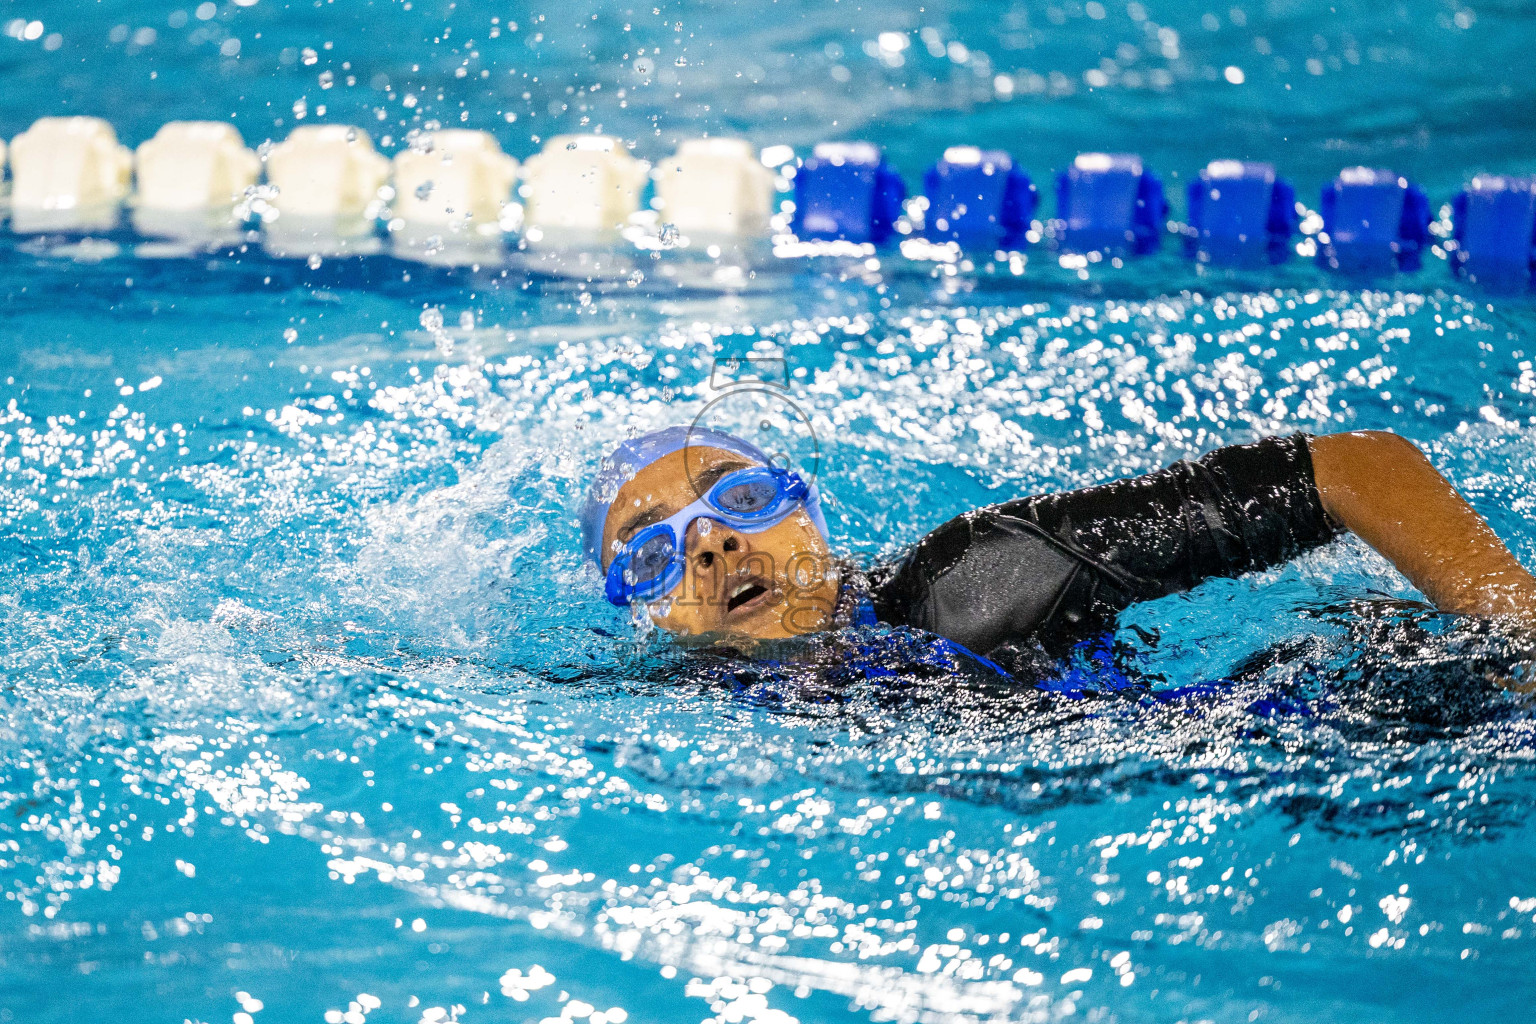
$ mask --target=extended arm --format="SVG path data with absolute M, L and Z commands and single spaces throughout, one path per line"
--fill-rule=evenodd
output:
M 1384 556 L 1441 610 L 1457 613 L 1518 616 L 1536 621 L 1536 582 L 1491 529 L 1413 443 L 1389 432 L 1363 431 L 1313 437 L 1311 451 L 1317 490 L 1328 517 L 1362 538 Z

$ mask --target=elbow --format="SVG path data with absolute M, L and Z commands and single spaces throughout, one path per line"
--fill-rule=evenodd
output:
M 1350 529 L 1354 528 L 1365 495 L 1369 494 L 1389 503 L 1409 500 L 1425 486 L 1426 479 L 1438 477 L 1425 454 L 1411 441 L 1390 431 L 1365 430 L 1313 437 L 1311 447 L 1315 483 L 1324 509 L 1331 520 Z

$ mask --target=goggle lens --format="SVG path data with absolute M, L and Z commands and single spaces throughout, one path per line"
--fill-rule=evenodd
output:
M 772 508 L 777 502 L 780 495 L 780 489 L 775 480 L 758 478 L 733 483 L 719 490 L 713 497 L 713 501 L 722 511 L 743 516 L 753 516 Z
M 664 532 L 647 540 L 633 551 L 625 576 L 626 582 L 635 587 L 642 587 L 660 577 L 668 568 L 674 552 L 674 545 L 670 536 Z

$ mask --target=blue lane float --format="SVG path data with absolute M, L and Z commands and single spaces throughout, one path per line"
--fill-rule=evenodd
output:
M 1502 288 L 1525 288 L 1531 285 L 1536 264 L 1536 179 L 1493 175 L 1478 175 L 1453 199 L 1453 219 L 1456 245 L 1451 252 L 1451 264 L 1454 271 L 1475 282 Z
M 1376 273 L 1417 270 L 1421 264 L 1423 249 L 1429 245 L 1430 208 L 1425 192 L 1391 170 L 1357 167 L 1343 170 L 1336 179 L 1322 190 L 1319 211 L 1324 223 L 1317 254 L 1318 262 L 1327 269 L 1349 273 Z
M 958 243 L 962 248 L 978 250 L 1014 249 L 1024 246 L 1038 200 L 1037 191 L 1028 175 L 1015 165 L 1010 155 L 1002 150 L 985 150 L 972 146 L 950 147 L 924 175 L 924 193 L 928 201 L 923 234 L 929 241 Z
M 1144 166 L 1140 156 L 1129 154 L 1086 153 L 1078 155 L 1070 168 L 1056 176 L 1058 245 L 1065 251 L 1147 254 L 1159 249 L 1168 209 L 1159 178 Z
M 859 142 L 819 143 L 796 172 L 793 225 L 794 234 L 802 240 L 833 240 L 880 244 L 892 238 L 907 191 L 899 174 L 886 163 L 882 150 L 873 144 Z
M 1232 265 L 1277 264 L 1288 258 L 1291 239 L 1298 227 L 1294 187 L 1278 177 L 1272 164 L 1219 159 L 1210 163 L 1187 188 L 1188 228 L 1183 241 L 1186 255 L 1201 262 Z

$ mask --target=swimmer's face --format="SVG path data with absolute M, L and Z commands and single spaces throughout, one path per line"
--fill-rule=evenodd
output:
M 665 600 L 652 603 L 652 618 L 659 626 L 683 635 L 726 634 L 766 639 L 789 637 L 828 628 L 839 587 L 827 545 L 802 506 L 764 532 L 742 533 L 716 520 L 696 520 L 688 527 L 685 542 L 687 560 L 683 582 Z M 625 542 L 645 526 L 665 520 L 696 500 L 726 473 L 756 464 L 736 454 L 708 446 L 691 446 L 658 459 L 620 487 L 607 515 L 601 550 L 605 572 L 614 555 L 614 541 Z

